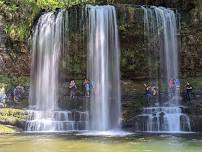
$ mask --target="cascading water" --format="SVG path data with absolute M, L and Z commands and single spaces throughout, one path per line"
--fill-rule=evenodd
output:
M 159 107 L 160 106 L 154 107 L 144 108 L 142 114 L 137 116 L 137 120 L 136 125 L 138 131 L 163 131 L 174 132 L 189 131 L 191 130 L 189 121 L 189 117 L 185 114 L 182 113 L 182 107 L 179 107 L 179 88 L 171 89 L 168 84 L 169 81 L 178 80 L 178 75 L 179 71 L 178 60 L 177 35 L 176 19 L 174 11 L 172 10 L 161 7 L 153 7 L 148 8 L 142 7 L 144 11 L 144 17 L 145 31 L 147 34 L 147 43 L 149 44 L 148 49 L 151 51 L 159 52 L 161 72 L 159 77 L 166 87 L 167 86 L 166 92 L 168 92 L 167 102 L 163 104 L 167 106 Z M 158 81 L 158 76 L 156 76 L 156 81 Z M 157 42 L 157 46 L 153 44 Z
M 61 111 L 58 106 L 58 75 L 59 63 L 63 40 L 63 28 L 64 24 L 63 22 L 65 11 L 61 11 L 57 13 L 55 12 L 50 12 L 45 14 L 41 16 L 35 28 L 32 44 L 32 63 L 30 95 L 29 98 L 31 110 L 28 111 L 28 119 L 26 123 L 26 131 L 46 131 L 48 132 L 53 131 L 57 131 L 80 130 L 85 129 L 87 123 L 88 117 L 88 113 L 84 112 L 76 111 Z
M 120 98 L 120 79 L 119 54 L 119 46 L 118 31 L 116 17 L 116 12 L 114 6 L 88 6 L 87 9 L 89 19 L 88 26 L 88 60 L 88 67 L 87 72 L 89 80 L 94 84 L 90 99 L 90 130 L 100 131 L 104 131 L 112 129 L 118 129 L 120 126 L 121 113 Z
M 189 117 L 186 114 L 182 113 L 182 108 L 180 107 L 148 107 L 143 109 L 143 113 L 137 116 L 136 122 L 137 131 L 156 132 L 173 132 L 190 131 L 191 129 L 189 121 Z

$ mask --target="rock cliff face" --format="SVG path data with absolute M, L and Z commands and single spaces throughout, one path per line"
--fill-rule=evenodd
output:
M 18 41 L 17 40 L 15 41 L 10 40 L 8 35 L 6 34 L 5 29 L 6 23 L 5 18 L 4 16 L 0 14 L 0 21 L 1 19 L 0 28 L 0 74 L 6 74 L 23 75 L 29 75 L 30 69 L 30 54 L 27 43 Z
M 147 61 L 149 58 L 145 48 L 143 26 L 142 13 L 143 12 L 139 11 L 138 5 L 158 5 L 172 8 L 177 9 L 180 15 L 180 19 L 181 23 L 179 33 L 179 38 L 180 42 L 179 46 L 180 50 L 181 68 L 181 73 L 182 77 L 198 76 L 202 74 L 202 12 L 202 2 L 194 0 L 172 0 L 168 1 L 164 0 L 152 0 L 138 1 L 140 0 L 132 1 L 129 0 L 125 1 L 121 1 L 115 0 L 111 2 L 114 3 L 118 9 L 119 27 L 120 31 L 121 51 L 121 57 L 122 79 L 128 79 L 130 80 L 146 78 L 148 74 L 149 67 L 147 65 Z M 0 72 L 23 74 L 29 75 L 30 61 L 30 54 L 27 43 L 17 41 L 13 42 L 7 37 L 3 29 L 6 25 L 6 22 L 1 22 L 0 27 L 1 38 L 0 57 L 0 62 L 5 64 L 0 68 Z M 80 39 L 77 32 L 72 39 Z M 81 69 L 79 75 L 84 74 L 85 76 L 85 70 Z M 83 67 L 78 65 L 80 63 L 76 63 L 76 65 L 70 67 Z M 119 5 L 121 3 L 135 4 L 135 6 L 125 4 Z M 85 56 L 77 52 L 76 55 Z M 76 75 L 75 71 L 78 71 L 74 70 L 74 75 Z M 4 20 L 3 16 L 0 17 Z M 85 48 L 83 51 L 85 52 Z
M 180 59 L 181 77 L 188 77 L 201 76 L 202 74 L 202 29 L 202 2 L 198 1 L 186 1 L 180 0 L 172 1 L 148 1 L 150 0 L 144 2 L 136 1 L 133 3 L 137 5 L 141 4 L 158 5 L 172 8 L 178 11 L 178 19 L 180 24 L 178 28 L 178 32 L 180 56 L 179 61 Z M 149 56 L 145 50 L 145 47 L 143 35 L 143 30 L 141 20 L 137 15 L 142 17 L 141 13 L 138 13 L 138 6 L 124 5 L 119 5 L 119 10 L 122 10 L 121 14 L 125 14 L 125 19 L 120 17 L 120 20 L 122 20 L 120 27 L 120 37 L 121 41 L 122 55 L 121 59 L 122 59 L 121 65 L 122 69 L 122 79 L 146 78 L 148 74 L 147 72 L 148 70 L 147 61 L 149 60 Z M 134 7 L 136 7 L 136 11 L 133 10 Z
M 181 65 L 182 75 L 185 76 L 193 76 L 202 75 L 202 28 L 202 2 L 201 2 L 197 4 L 194 9 L 193 9 L 188 12 L 183 12 L 181 16 L 181 52 Z

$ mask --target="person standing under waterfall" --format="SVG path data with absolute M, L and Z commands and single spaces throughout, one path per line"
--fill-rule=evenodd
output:
M 151 97 L 152 97 L 152 94 L 151 85 L 144 84 L 145 90 L 145 95 L 147 102 L 149 102 Z
M 73 98 L 74 98 L 76 94 L 77 88 L 76 84 L 74 80 L 71 80 L 69 87 L 70 89 L 70 97 Z
M 186 88 L 186 97 L 189 102 L 191 102 L 192 98 L 192 92 L 193 88 L 191 84 L 188 82 L 187 81 Z
M 179 93 L 180 89 L 180 80 L 179 79 L 175 79 L 175 87 L 176 91 L 178 91 Z
M 170 79 L 168 83 L 169 89 L 169 95 L 171 99 L 174 95 L 175 93 L 175 81 L 172 79 Z
M 152 90 L 152 94 L 155 98 L 156 97 L 159 95 L 159 91 L 157 86 L 156 85 L 152 85 L 151 90 Z
M 90 81 L 89 85 L 90 83 L 90 95 L 94 94 L 95 96 L 95 88 L 96 86 L 95 81 Z
M 90 84 L 89 80 L 85 79 L 83 83 L 83 84 L 85 88 L 85 96 L 88 97 L 90 96 Z
M 19 103 L 20 100 L 23 99 L 23 96 L 25 92 L 24 87 L 20 85 L 16 86 L 16 87 L 13 92 L 14 94 L 14 101 L 15 103 Z

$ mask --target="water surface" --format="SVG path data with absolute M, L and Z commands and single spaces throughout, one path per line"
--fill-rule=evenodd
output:
M 186 135 L 183 137 L 175 137 L 170 135 L 152 136 L 140 136 L 118 137 L 96 137 L 78 136 L 74 136 L 62 134 L 56 135 L 50 135 L 44 134 L 42 135 L 0 135 L 0 152 L 202 152 L 202 139 L 200 136 Z

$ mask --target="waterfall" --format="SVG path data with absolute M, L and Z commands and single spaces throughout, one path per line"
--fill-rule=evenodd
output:
M 146 107 L 148 108 L 144 108 L 142 114 L 138 115 L 136 121 L 136 125 L 137 131 L 156 132 L 176 132 L 187 131 L 191 131 L 190 122 L 189 123 L 189 118 L 186 114 L 182 113 L 182 107 Z
M 168 92 L 169 101 L 176 105 L 178 105 L 178 100 L 174 100 L 176 99 L 174 98 L 179 96 L 179 91 L 177 88 L 172 94 L 172 92 L 169 88 L 168 84 L 169 80 L 173 79 L 174 80 L 178 79 L 179 71 L 178 57 L 177 38 L 176 16 L 173 10 L 167 9 L 162 7 L 158 7 L 152 6 L 153 7 L 149 8 L 142 7 L 144 11 L 144 16 L 145 32 L 147 33 L 147 37 L 148 49 L 150 52 L 154 52 L 157 54 L 154 56 L 159 56 L 158 53 L 159 51 L 160 55 L 160 62 L 161 70 L 160 77 L 165 83 L 167 87 L 166 91 Z M 155 76 L 155 77 L 158 82 L 158 72 Z M 150 65 L 150 68 L 152 68 L 152 65 Z
M 29 98 L 31 105 L 35 105 L 38 110 L 48 111 L 52 111 L 58 108 L 57 104 L 58 98 L 58 68 L 61 48 L 62 28 L 62 21 L 63 17 L 62 16 L 63 12 L 59 12 L 56 16 L 53 11 L 43 15 L 39 20 L 36 26 L 33 37 L 32 52 L 32 69 L 31 74 L 32 78 L 30 94 Z
M 167 75 L 162 77 L 166 78 L 166 82 L 168 82 L 172 79 L 175 80 L 179 79 L 178 77 L 179 71 L 178 54 L 177 43 L 178 45 L 177 36 L 177 32 L 176 19 L 174 11 L 160 7 L 161 8 L 154 7 L 154 9 L 155 13 L 158 32 L 160 34 L 161 32 L 163 41 L 161 45 L 162 45 L 160 51 L 162 54 L 161 56 L 163 64 L 162 65 L 162 69 L 165 68 L 166 70 L 165 72 L 166 74 Z M 169 101 L 176 105 L 180 104 L 178 103 L 179 91 L 178 89 L 175 89 L 173 93 L 171 92 L 173 91 L 168 88 L 167 87 L 169 97 Z
M 154 52 L 159 56 L 160 64 L 160 76 L 157 72 L 156 77 L 156 83 L 160 77 L 160 79 L 164 86 L 167 86 L 165 90 L 168 94 L 167 101 L 164 101 L 164 107 L 159 106 L 155 107 L 144 108 L 142 114 L 138 115 L 136 125 L 138 131 L 165 131 L 172 132 L 189 131 L 191 130 L 190 125 L 189 118 L 186 114 L 182 113 L 183 107 L 178 107 L 180 106 L 179 102 L 180 98 L 180 87 L 170 87 L 168 83 L 170 81 L 174 82 L 179 80 L 179 72 L 177 40 L 177 35 L 176 16 L 174 10 L 168 9 L 161 7 L 157 7 L 153 6 L 149 8 L 142 7 L 144 14 L 144 19 L 145 31 L 147 39 L 148 46 L 148 50 Z M 154 68 L 151 65 L 150 68 Z M 156 53 L 159 52 L 159 55 Z
M 88 79 L 93 82 L 94 86 L 91 92 L 90 99 L 90 129 L 98 131 L 105 131 L 111 129 L 116 129 L 120 127 L 121 112 L 120 97 L 120 63 L 119 59 L 120 53 L 118 33 L 115 8 L 112 6 L 87 6 L 88 18 L 89 18 L 88 25 L 88 38 L 87 67 L 88 65 L 87 73 Z
M 98 131 L 105 131 L 120 128 L 121 114 L 120 75 L 120 51 L 115 7 L 106 5 L 108 6 L 88 6 L 85 8 L 86 12 L 78 13 L 76 16 L 83 15 L 78 24 L 74 25 L 75 17 L 68 18 L 68 11 L 49 12 L 41 16 L 37 24 L 33 33 L 32 50 L 32 63 L 30 95 L 30 106 L 28 118 L 26 125 L 26 131 L 57 131 L 84 130 L 88 129 Z M 158 103 L 158 106 L 144 108 L 142 114 L 138 115 L 136 125 L 138 131 L 167 131 L 171 132 L 190 131 L 189 117 L 183 113 L 183 107 L 180 106 L 179 97 L 179 88 L 172 90 L 169 87 L 168 82 L 172 79 L 178 80 L 179 74 L 178 58 L 177 37 L 176 16 L 173 10 L 160 7 L 152 7 L 148 8 L 142 7 L 144 14 L 144 27 L 147 39 L 148 49 L 153 56 L 155 61 L 159 61 L 160 71 L 152 72 L 153 68 L 152 62 L 149 62 L 151 70 L 150 75 L 152 81 L 154 77 L 155 85 L 164 86 L 164 91 L 168 96 L 163 105 Z M 62 58 L 62 53 L 70 53 L 70 43 L 79 39 L 78 35 L 83 35 L 82 42 L 83 47 L 77 47 L 85 50 L 85 44 L 87 44 L 87 78 L 90 82 L 90 101 L 89 112 L 83 112 L 75 110 L 61 110 L 58 105 L 59 97 L 59 75 L 59 66 L 61 58 L 66 61 L 72 57 Z M 72 28 L 74 29 L 70 36 L 68 35 Z M 86 33 L 87 41 L 85 38 Z
M 30 110 L 28 110 L 28 119 L 26 123 L 26 131 L 45 131 L 47 132 L 54 131 L 84 130 L 88 119 L 88 113 L 84 112 L 75 111 L 61 111 L 58 105 L 58 83 L 59 65 L 59 61 L 61 58 L 62 47 L 63 45 L 64 23 L 63 21 L 65 16 L 69 12 L 61 11 L 57 12 L 49 12 L 41 16 L 35 28 L 33 36 L 32 45 L 32 57 L 31 78 L 31 82 L 29 99 L 30 103 Z
M 120 96 L 120 63 L 119 59 L 120 53 L 118 34 L 118 30 L 116 18 L 116 12 L 114 6 L 87 6 L 85 9 L 87 14 L 85 19 L 82 18 L 82 22 L 79 22 L 79 27 L 70 26 L 74 23 L 75 18 L 71 18 L 77 10 L 71 9 L 72 12 L 66 11 L 50 12 L 41 16 L 35 28 L 32 43 L 32 65 L 31 74 L 30 101 L 30 108 L 28 111 L 28 118 L 26 124 L 26 131 L 44 131 L 48 132 L 53 131 L 86 130 L 87 128 L 91 130 L 103 131 L 113 129 L 118 129 L 120 126 L 121 113 Z M 87 41 L 84 40 L 84 47 L 87 42 L 87 78 L 91 81 L 90 102 L 90 107 L 89 112 L 82 112 L 75 110 L 70 110 L 62 111 L 58 105 L 59 95 L 59 91 L 58 80 L 60 60 L 65 60 L 70 58 L 63 58 L 63 53 L 69 53 L 69 47 L 71 43 L 70 37 L 68 37 L 68 32 L 70 32 L 73 27 L 73 32 L 80 31 L 87 32 Z

